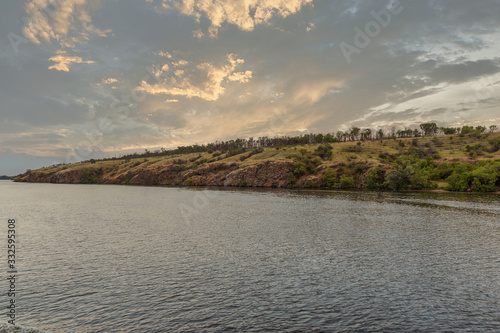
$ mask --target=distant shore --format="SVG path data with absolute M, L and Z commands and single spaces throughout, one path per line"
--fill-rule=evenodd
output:
M 339 142 L 328 144 L 309 144 L 241 150 L 237 153 L 206 152 L 163 156 L 143 156 L 135 158 L 110 159 L 55 166 L 34 170 L 29 170 L 16 178 L 16 182 L 77 184 L 110 184 L 156 186 L 204 186 L 281 188 L 386 190 L 405 191 L 434 190 L 462 192 L 498 192 L 500 188 L 500 132 L 479 134 L 434 136 L 429 137 Z

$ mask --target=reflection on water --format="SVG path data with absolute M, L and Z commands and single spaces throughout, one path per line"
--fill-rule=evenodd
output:
M 40 184 L 16 184 L 0 181 L 0 198 L 5 218 L 17 218 L 20 237 L 20 280 L 18 323 L 56 332 L 73 331 L 97 332 L 128 331 L 360 331 L 493 331 L 500 326 L 500 247 L 499 196 L 433 193 L 393 193 L 216 189 L 191 189 Z

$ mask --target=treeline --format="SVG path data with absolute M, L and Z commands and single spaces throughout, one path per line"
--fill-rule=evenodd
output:
M 0 180 L 11 180 L 14 178 L 9 176 L 4 175 L 0 175 Z
M 244 153 L 247 149 L 277 147 L 310 144 L 332 143 L 354 141 L 361 141 L 391 139 L 404 138 L 414 138 L 427 136 L 460 134 L 463 135 L 474 133 L 495 132 L 499 129 L 495 124 L 488 128 L 483 126 L 444 127 L 440 127 L 435 123 L 425 123 L 416 128 L 397 129 L 394 127 L 388 131 L 381 129 L 376 130 L 353 127 L 347 131 L 338 131 L 334 133 L 320 134 L 305 134 L 298 136 L 291 136 L 263 137 L 222 141 L 217 141 L 213 143 L 198 145 L 181 146 L 176 149 L 168 150 L 164 148 L 152 151 L 146 149 L 144 153 L 135 153 L 126 155 L 119 157 L 108 158 L 103 160 L 115 160 L 141 158 L 145 158 L 157 156 L 167 156 L 206 152 L 211 153 L 217 152 L 229 154 L 229 156 Z M 85 161 L 86 162 L 92 162 L 95 160 Z

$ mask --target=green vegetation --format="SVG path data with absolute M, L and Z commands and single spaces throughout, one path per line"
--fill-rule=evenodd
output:
M 99 180 L 99 179 L 93 172 L 84 170 L 81 177 L 80 182 L 82 184 L 97 184 Z
M 409 128 L 389 131 L 353 128 L 348 131 L 325 134 L 308 134 L 295 137 L 258 138 L 240 139 L 179 148 L 171 151 L 163 150 L 103 160 L 95 160 L 67 165 L 60 165 L 33 171 L 29 170 L 15 181 L 42 182 L 57 182 L 93 184 L 98 183 L 121 184 L 215 186 L 253 186 L 305 188 L 388 190 L 394 191 L 411 190 L 439 190 L 478 192 L 492 192 L 500 190 L 500 134 L 497 127 L 471 126 L 442 128 L 433 123 L 426 123 L 413 130 Z
M 482 161 L 473 165 L 464 163 L 457 164 L 451 171 L 452 173 L 447 179 L 448 185 L 446 189 L 452 191 L 463 191 L 486 192 L 492 192 L 496 191 L 496 188 L 500 186 L 500 160 L 494 161 Z

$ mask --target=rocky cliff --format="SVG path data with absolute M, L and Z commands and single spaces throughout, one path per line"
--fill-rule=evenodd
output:
M 44 169 L 27 172 L 19 177 L 18 181 L 38 183 L 50 183 L 73 184 L 87 183 L 145 185 L 147 186 L 160 185 L 203 186 L 238 186 L 261 187 L 286 187 L 290 184 L 286 175 L 293 171 L 293 162 L 284 160 L 266 161 L 256 164 L 242 166 L 237 163 L 228 164 L 222 163 L 204 164 L 194 168 L 189 168 L 174 164 L 162 165 L 147 165 L 147 161 L 131 168 L 125 166 L 121 168 L 115 166 L 107 167 L 101 166 L 97 163 L 83 168 L 62 168 Z

